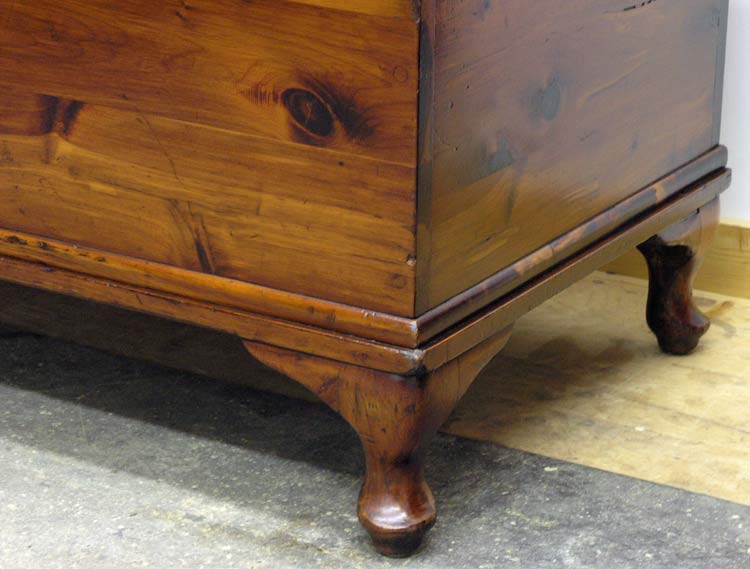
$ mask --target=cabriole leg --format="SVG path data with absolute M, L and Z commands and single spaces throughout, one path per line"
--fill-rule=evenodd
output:
M 395 375 L 253 342 L 246 342 L 247 349 L 259 360 L 306 386 L 346 419 L 358 434 L 364 448 L 366 459 L 366 472 L 358 503 L 359 520 L 370 534 L 377 549 L 383 554 L 396 557 L 408 556 L 417 549 L 437 517 L 434 498 L 424 478 L 423 455 L 426 442 L 436 433 L 481 370 L 507 342 L 509 331 L 504 331 L 438 369 L 409 376 Z
M 661 348 L 666 353 L 682 355 L 690 353 L 710 326 L 710 321 L 695 305 L 692 297 L 693 283 L 704 256 L 712 241 L 719 221 L 719 202 L 717 198 L 686 219 L 666 229 L 638 247 L 647 262 L 649 270 L 649 295 L 647 309 L 647 320 L 651 329 L 657 337 Z

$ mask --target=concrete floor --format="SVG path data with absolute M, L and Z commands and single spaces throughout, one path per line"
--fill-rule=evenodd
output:
M 493 445 L 440 435 L 431 447 L 427 474 L 439 504 L 439 521 L 421 554 L 406 560 L 385 560 L 374 554 L 354 512 L 363 460 L 359 445 L 350 429 L 325 407 L 215 381 L 31 334 L 5 333 L 0 344 L 0 569 L 104 568 L 217 569 L 340 567 L 597 568 L 739 569 L 750 566 L 750 508 L 716 499 Z

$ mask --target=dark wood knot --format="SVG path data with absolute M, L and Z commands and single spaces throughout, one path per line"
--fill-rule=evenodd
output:
M 327 138 L 333 133 L 335 125 L 333 113 L 322 99 L 312 92 L 304 89 L 293 88 L 285 91 L 282 95 L 282 102 L 295 122 L 295 125 L 305 133 L 320 138 Z

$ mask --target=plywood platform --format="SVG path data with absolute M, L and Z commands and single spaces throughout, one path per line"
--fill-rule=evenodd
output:
M 713 318 L 713 326 L 696 353 L 686 357 L 661 355 L 644 319 L 646 281 L 600 273 L 569 289 L 520 321 L 507 348 L 488 368 L 472 388 L 444 430 L 473 439 L 490 440 L 503 445 L 750 505 L 750 356 L 750 300 L 698 292 L 699 305 Z

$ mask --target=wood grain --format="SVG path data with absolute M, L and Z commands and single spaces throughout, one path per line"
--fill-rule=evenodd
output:
M 293 2 L 326 8 L 383 16 L 402 17 L 410 17 L 416 21 L 418 18 L 418 0 L 309 0 L 291 0 Z
M 750 423 L 744 406 L 736 402 L 750 400 L 750 300 L 697 291 L 696 303 L 714 322 L 699 349 L 688 358 L 668 357 L 659 352 L 640 314 L 645 306 L 647 287 L 645 280 L 595 272 L 517 321 L 509 343 L 479 377 L 442 430 L 461 436 L 492 441 L 531 452 L 750 505 Z M 2 282 L 0 286 L 0 322 L 20 329 L 62 338 L 131 357 L 140 358 L 216 378 L 311 401 L 320 400 L 312 392 L 256 363 L 233 337 L 164 320 Z M 548 473 L 553 484 L 562 471 Z
M 77 106 L 70 101 L 48 96 L 31 96 L 8 89 L 0 95 L 4 110 L 0 116 L 0 218 L 5 227 L 196 271 L 204 272 L 396 313 L 412 313 L 414 269 L 408 263 L 413 248 L 413 169 L 351 155 L 344 160 L 341 154 L 298 144 L 285 143 L 118 109 L 93 105 Z
M 661 205 L 675 198 L 695 181 L 715 177 L 727 163 L 727 152 L 725 147 L 717 147 L 610 208 L 594 216 L 581 225 L 561 235 L 472 287 L 435 307 L 417 318 L 421 341 L 426 341 L 431 337 L 495 301 L 564 260 L 575 256 L 579 251 L 623 227 L 648 208 Z
M 482 369 L 507 343 L 510 333 L 509 329 L 500 332 L 431 372 L 423 371 L 409 377 L 384 373 L 253 342 L 246 342 L 247 350 L 261 361 L 306 386 L 346 420 L 358 434 L 365 450 L 366 472 L 358 502 L 359 519 L 370 534 L 377 549 L 384 554 L 396 557 L 412 555 L 436 520 L 435 500 L 425 480 L 423 460 L 426 444 L 449 415 Z
M 750 396 L 750 300 L 697 291 L 696 302 L 714 323 L 695 352 L 687 358 L 668 356 L 660 352 L 644 320 L 633 316 L 644 311 L 648 285 L 641 279 L 596 273 L 566 290 L 517 322 L 510 342 L 473 385 L 443 430 L 455 435 L 494 442 L 509 447 L 719 498 L 750 506 L 750 419 L 744 403 Z M 550 485 L 566 476 L 562 470 L 548 473 Z
M 725 149 L 717 149 L 600 216 L 504 271 L 417 319 L 404 318 L 273 289 L 244 282 L 107 252 L 94 247 L 72 246 L 62 242 L 17 231 L 0 230 L 0 254 L 11 256 L 122 283 L 261 314 L 409 348 L 416 348 L 429 342 L 448 328 L 499 299 L 514 287 L 553 266 L 559 258 L 581 248 L 583 244 L 598 236 L 606 236 L 606 232 L 630 216 L 645 204 L 654 204 L 675 194 L 687 181 L 719 166 L 727 159 Z M 447 345 L 445 341 L 431 343 L 431 350 L 437 353 Z M 588 263 L 586 270 L 593 270 L 596 266 Z M 726 175 L 720 189 L 728 184 Z M 649 234 L 641 233 L 643 239 Z
M 625 11 L 584 0 L 553 6 L 516 3 L 422 5 L 421 64 L 417 59 L 418 29 L 404 2 L 384 2 L 382 14 L 363 1 L 347 7 L 297 2 L 214 2 L 113 5 L 70 1 L 65 11 L 43 0 L 32 5 L 7 4 L 0 74 L 8 86 L 0 100 L 0 184 L 8 195 L 0 214 L 9 229 L 403 317 L 460 303 L 452 322 L 495 300 L 504 291 L 493 285 L 467 302 L 464 293 L 519 261 L 525 268 L 509 289 L 607 233 L 623 214 L 617 206 L 630 200 L 633 215 L 667 196 L 641 201 L 637 190 L 714 146 L 723 0 L 656 3 Z M 421 150 L 418 197 L 415 188 L 418 62 L 421 66 Z M 547 263 L 526 267 L 554 238 L 559 241 Z M 605 210 L 610 221 L 589 232 L 589 219 Z M 226 68 L 244 67 L 242 80 L 229 81 Z M 309 50 L 289 38 L 307 32 Z M 57 188 L 62 189 L 54 212 L 47 210 Z M 506 22 L 514 33 L 495 34 Z M 578 66 L 582 48 L 591 56 Z M 537 228 L 522 231 L 531 219 Z
M 730 184 L 730 172 L 724 171 L 703 182 L 699 182 L 687 189 L 685 193 L 643 216 L 638 220 L 625 225 L 620 230 L 586 249 L 492 304 L 434 340 L 424 344 L 425 358 L 428 362 L 450 346 L 450 351 L 459 350 L 496 330 L 509 325 L 550 298 L 624 252 L 635 247 L 643 241 L 643 236 L 692 216 L 697 210 L 714 200 Z M 424 323 L 420 325 L 420 333 L 429 336 L 430 328 Z
M 125 255 L 402 316 L 412 316 L 415 281 L 415 161 L 417 69 L 417 29 L 412 17 L 398 18 L 282 2 L 225 0 L 217 2 L 66 2 L 64 7 L 45 0 L 31 4 L 0 1 L 5 17 L 0 20 L 0 79 L 5 87 L 0 96 L 0 217 L 4 227 Z
M 422 79 L 420 118 L 419 231 L 417 315 L 444 302 L 622 200 L 718 144 L 716 129 L 723 23 L 726 17 L 725 0 L 666 0 L 636 5 L 624 0 L 573 0 L 440 2 L 432 1 L 422 3 L 423 26 Z
M 643 241 L 666 226 L 679 221 L 715 198 L 729 185 L 730 173 L 723 171 L 686 189 L 684 193 L 645 215 L 522 287 L 452 328 L 415 348 L 405 348 L 267 316 L 141 287 L 9 257 L 0 256 L 0 269 L 4 280 L 72 295 L 166 317 L 232 333 L 246 339 L 386 372 L 407 375 L 439 368 L 510 325 L 521 316 L 564 288 Z M 424 332 L 415 327 L 416 335 L 429 334 L 429 328 Z
M 340 361 L 403 374 L 412 373 L 421 367 L 425 355 L 422 351 L 380 343 L 330 331 L 210 303 L 197 301 L 185 297 L 125 284 L 10 257 L 0 256 L 0 272 L 3 280 L 173 319 L 227 332 L 246 339 L 253 339 L 286 348 L 336 359 Z
M 651 323 L 686 324 L 691 342 L 699 331 L 687 294 L 710 215 L 731 177 L 717 136 L 727 0 L 662 0 L 634 5 L 626 0 L 449 0 L 354 0 L 350 3 L 327 0 L 33 0 L 0 0 L 0 273 L 1 279 L 206 327 L 238 336 L 257 358 L 309 388 L 348 421 L 361 437 L 368 465 L 359 502 L 359 516 L 381 553 L 397 556 L 412 554 L 435 519 L 435 505 L 423 472 L 424 447 L 480 371 L 505 344 L 516 319 L 602 265 L 657 233 L 659 267 L 687 245 L 688 259 L 673 271 L 656 271 L 650 305 Z M 664 347 L 665 326 L 655 326 Z
M 86 247 L 70 245 L 66 243 L 21 232 L 0 229 L 0 254 L 57 268 L 167 293 L 247 311 L 397 345 L 416 348 L 417 334 L 415 321 L 372 311 L 260 286 L 245 282 L 142 260 Z
M 307 144 L 412 165 L 414 157 L 417 29 L 413 18 L 392 18 L 279 0 L 190 0 L 111 2 L 104 0 L 36 0 L 32 2 L 3 1 L 0 73 L 4 84 L 37 93 L 207 125 L 242 133 Z M 291 121 L 283 105 L 285 92 L 299 88 L 322 102 L 334 121 L 333 135 L 314 142 L 315 132 Z

